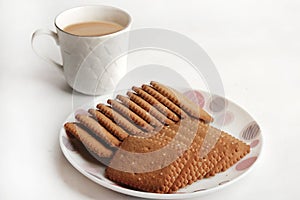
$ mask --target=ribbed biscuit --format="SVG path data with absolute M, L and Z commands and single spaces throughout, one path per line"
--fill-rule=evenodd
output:
M 136 126 L 146 131 L 150 131 L 154 129 L 151 125 L 148 124 L 148 123 L 135 113 L 129 109 L 129 108 L 115 100 L 110 99 L 106 102 L 111 105 L 112 109 L 115 110 L 121 114 L 125 117 L 132 123 Z
M 102 140 L 108 144 L 113 147 L 119 146 L 122 143 L 118 139 L 111 134 L 94 119 L 86 115 L 77 114 L 75 117 L 78 121 L 94 133 Z
M 143 86 L 142 84 L 142 89 L 152 96 L 172 111 L 182 118 L 186 118 L 187 116 L 187 115 L 184 111 L 171 101 L 167 98 L 161 94 L 153 88 L 150 86 L 144 84 Z
M 175 113 L 170 110 L 156 99 L 152 96 L 140 88 L 136 87 L 132 87 L 133 92 L 134 91 L 141 97 L 150 104 L 156 108 L 163 114 L 165 115 L 170 119 L 176 122 L 178 122 L 180 119 Z
M 113 153 L 97 140 L 84 130 L 74 123 L 66 123 L 64 126 L 65 130 L 69 133 L 76 137 L 89 151 L 95 154 L 100 157 L 111 157 Z
M 121 95 L 117 95 L 116 99 L 117 98 L 119 100 L 126 106 L 131 110 L 138 115 L 148 123 L 154 126 L 155 127 L 161 127 L 163 124 L 148 112 L 138 105 L 133 101 L 127 97 Z
M 131 101 L 135 102 L 138 105 L 145 110 L 151 115 L 157 119 L 163 124 L 167 124 L 166 125 L 174 123 L 173 121 L 168 118 L 160 112 L 153 106 L 145 100 L 139 96 L 131 92 L 127 92 L 127 94 Z
M 159 157 L 148 156 L 150 160 L 144 159 L 142 161 L 144 164 L 141 165 L 137 164 L 139 162 L 125 163 L 134 159 L 139 159 L 136 157 L 142 153 L 155 152 L 155 150 L 161 149 L 163 145 L 153 141 L 147 144 L 144 140 L 134 143 L 130 140 L 130 136 L 126 141 L 121 144 L 121 149 L 126 150 L 134 148 L 135 152 L 141 152 L 137 155 L 132 155 L 129 160 L 128 156 L 124 156 L 120 150 L 116 153 L 111 163 L 112 165 L 115 162 L 119 163 L 119 165 L 128 165 L 132 166 L 133 171 L 130 172 L 125 172 L 121 170 L 117 170 L 110 167 L 106 168 L 106 176 L 110 179 L 119 183 L 127 185 L 133 188 L 145 191 L 159 193 L 167 193 L 175 180 L 189 159 L 191 155 L 192 149 L 186 150 L 181 156 L 176 154 L 181 152 L 177 152 L 177 150 L 172 147 L 168 146 L 170 152 L 159 152 L 158 154 L 154 154 Z M 140 168 L 144 169 L 151 168 L 151 164 L 157 167 L 158 161 L 163 163 L 167 166 L 162 165 L 163 168 L 154 171 L 141 173 L 135 173 L 134 170 L 138 171 Z M 173 157 L 170 156 L 174 155 L 179 157 L 169 165 L 166 161 L 170 161 Z M 163 129 L 167 131 L 172 130 L 172 124 L 168 129 Z M 198 137 L 196 134 L 196 138 Z
M 188 113 L 192 116 L 204 120 L 202 121 L 208 122 L 208 123 L 213 121 L 213 118 L 205 111 L 200 107 L 191 101 L 182 94 L 173 89 L 170 88 L 164 85 L 154 81 L 151 81 L 150 84 L 159 92 L 163 95 L 165 96 L 178 106 Z
M 95 109 L 89 109 L 88 112 L 96 118 L 101 125 L 102 125 L 108 130 L 115 136 L 120 140 L 122 141 L 126 138 L 128 137 L 128 133 L 121 128 L 121 127 L 116 124 L 110 119 L 105 115 L 99 111 Z
M 143 131 L 135 126 L 133 124 L 120 114 L 112 109 L 112 108 L 107 106 L 103 104 L 98 104 L 97 107 L 100 111 L 112 120 L 123 128 L 127 130 L 129 134 L 137 135 L 142 134 Z

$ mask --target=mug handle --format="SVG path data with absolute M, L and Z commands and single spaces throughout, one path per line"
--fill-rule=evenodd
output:
M 47 35 L 48 36 L 52 37 L 55 41 L 57 45 L 59 45 L 58 38 L 58 34 L 50 30 L 40 29 L 34 32 L 31 39 L 31 45 L 34 52 L 40 57 L 49 63 L 55 66 L 56 66 L 57 69 L 59 69 L 59 71 L 63 72 L 63 65 L 62 65 L 58 63 L 52 59 L 44 55 L 39 54 L 34 47 L 34 45 L 33 44 L 35 39 L 39 36 Z

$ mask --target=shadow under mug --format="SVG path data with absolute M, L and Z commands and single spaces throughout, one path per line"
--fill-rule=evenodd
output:
M 131 29 L 131 18 L 129 14 L 121 9 L 109 6 L 99 5 L 96 6 L 86 6 L 73 8 L 63 12 L 56 17 L 54 22 L 56 29 L 56 33 L 52 31 L 39 29 L 34 32 L 32 36 L 31 43 L 32 47 L 36 54 L 59 69 L 63 73 L 68 84 L 75 90 L 81 93 L 89 95 L 99 95 L 112 92 L 119 80 L 126 74 L 127 68 L 127 60 L 125 56 L 121 59 L 115 59 L 121 51 L 128 47 L 128 37 L 121 37 L 121 39 L 112 39 Z M 64 28 L 71 24 L 82 23 L 92 21 L 103 21 L 116 23 L 124 27 L 123 29 L 117 32 L 101 36 L 82 36 L 74 35 L 64 31 Z M 63 63 L 62 65 L 44 55 L 39 54 L 34 47 L 34 42 L 37 37 L 44 35 L 52 37 L 60 48 Z M 113 41 L 104 42 L 110 39 Z

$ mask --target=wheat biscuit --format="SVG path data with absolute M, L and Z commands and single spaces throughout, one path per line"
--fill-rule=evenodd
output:
M 236 162 L 238 158 L 245 156 L 248 152 L 247 147 L 242 145 L 242 142 L 236 142 L 239 141 L 226 133 L 213 127 L 209 126 L 207 130 L 206 139 L 210 140 L 214 143 L 214 147 L 208 151 L 200 151 L 201 148 L 203 148 L 203 144 L 201 144 L 195 154 L 191 158 L 188 162 L 185 167 L 181 172 L 177 179 L 173 184 L 169 192 L 172 193 L 176 191 L 181 188 L 193 183 L 198 180 L 203 179 L 201 178 L 212 176 L 219 172 L 226 170 Z M 234 162 L 231 161 L 229 157 L 234 152 L 238 154 L 235 158 Z M 240 149 L 235 148 L 237 143 L 240 143 L 241 147 Z M 200 152 L 209 152 L 205 156 L 204 154 L 200 155 Z M 214 136 L 218 136 L 218 141 L 215 143 L 214 141 L 216 137 Z M 213 138 L 211 139 L 207 137 Z
M 131 92 L 127 92 L 127 94 L 131 101 L 135 102 L 138 105 L 145 110 L 152 116 L 154 117 L 161 122 L 161 123 L 167 125 L 175 123 L 160 112 L 160 111 L 145 100 L 139 96 Z
M 163 124 L 148 112 L 127 97 L 121 95 L 117 95 L 116 99 L 117 98 L 119 100 L 126 106 L 131 110 L 138 115 L 144 120 L 148 123 L 154 126 L 155 127 L 159 127 L 163 126 Z
M 229 154 L 231 155 L 233 151 L 234 147 L 232 144 L 232 140 L 233 141 L 231 137 L 228 137 L 228 133 L 227 135 L 226 133 L 221 131 L 220 139 L 219 139 L 217 144 L 215 145 L 217 146 L 219 151 L 222 152 L 222 156 L 223 155 L 213 167 L 203 176 L 198 179 L 206 178 L 212 176 L 221 171 L 222 170 L 219 170 L 222 165 L 221 163 L 226 161 L 227 159 L 225 158 L 229 158 Z M 216 128 L 212 127 L 210 128 L 213 130 Z M 230 165 L 229 161 L 228 164 L 229 165 Z
M 156 108 L 163 114 L 165 115 L 170 119 L 176 122 L 178 122 L 180 119 L 177 115 L 165 106 L 152 96 L 140 88 L 134 86 L 132 89 L 134 91 L 141 97 L 150 104 Z
M 239 140 L 224 132 L 222 132 L 222 136 L 220 137 L 224 138 L 223 146 L 227 147 L 224 152 L 225 155 L 222 158 L 205 176 L 207 178 L 216 174 L 220 172 L 222 172 L 226 170 L 232 166 L 250 152 L 250 146 Z
M 182 118 L 186 118 L 187 116 L 187 115 L 184 111 L 171 101 L 167 98 L 161 94 L 153 88 L 151 86 L 147 85 L 143 84 L 145 85 L 142 85 L 142 89 L 152 96 L 172 111 Z
M 192 149 L 185 150 L 182 155 L 177 155 L 177 159 L 170 164 L 165 167 L 164 166 L 160 169 L 143 173 L 136 173 L 134 170 L 138 170 L 140 168 L 151 168 L 150 164 L 157 166 L 157 160 L 162 161 L 162 162 L 167 160 L 170 161 L 171 156 L 177 153 L 177 151 L 173 146 L 168 146 L 169 148 L 167 153 L 158 152 L 162 154 L 157 154 L 158 157 L 152 156 L 149 157 L 150 160 L 146 159 L 142 159 L 144 164 L 140 165 L 136 162 L 125 163 L 133 159 L 137 159 L 138 156 L 130 154 L 128 155 L 132 155 L 129 160 L 128 156 L 124 156 L 120 150 L 116 154 L 112 160 L 112 164 L 115 162 L 119 163 L 119 165 L 128 165 L 132 166 L 133 171 L 129 172 L 126 172 L 109 167 L 106 170 L 106 174 L 108 178 L 119 183 L 127 185 L 133 188 L 145 191 L 159 193 L 167 193 L 175 180 L 189 159 L 191 155 Z M 164 145 L 150 140 L 150 143 L 145 143 L 146 139 L 138 141 L 134 144 L 130 141 L 131 137 L 130 136 L 127 140 L 122 143 L 121 148 L 126 150 L 134 148 L 135 152 L 142 152 L 144 153 L 153 151 L 154 153 L 156 149 L 159 149 Z M 169 131 L 173 130 L 172 125 L 170 125 L 169 129 L 163 129 Z
M 66 123 L 64 126 L 65 130 L 69 133 L 76 137 L 88 150 L 100 157 L 111 157 L 113 153 L 110 149 L 108 149 L 102 144 L 88 133 L 83 129 L 74 123 Z
M 120 114 L 112 109 L 112 108 L 107 106 L 103 104 L 98 104 L 97 107 L 101 112 L 107 116 L 112 120 L 118 125 L 120 125 L 123 129 L 127 130 L 129 134 L 138 135 L 142 134 L 143 131 L 137 127 L 133 125 L 133 124 Z
M 127 138 L 124 142 L 123 148 L 127 151 L 134 151 L 139 153 L 143 153 L 137 150 L 138 149 L 142 149 L 147 148 L 148 152 L 149 151 L 155 147 L 148 148 L 147 146 L 148 142 L 150 144 L 154 141 L 160 145 L 163 145 L 159 147 L 162 147 L 170 144 L 170 148 L 178 150 L 187 150 L 188 148 L 191 144 L 194 138 L 197 133 L 193 132 L 189 128 L 183 127 L 178 126 L 180 125 L 174 124 L 171 126 L 165 126 L 161 129 L 155 130 L 151 132 L 149 132 L 149 137 L 145 138 L 142 138 L 138 136 L 131 136 Z M 141 143 L 139 142 L 144 141 Z
M 132 173 L 115 170 L 111 167 L 106 168 L 106 176 L 111 180 L 120 184 L 129 186 L 130 187 L 139 190 L 156 193 L 167 193 L 170 186 L 180 172 L 188 158 L 187 157 L 187 152 L 185 154 L 165 168 L 151 172 L 141 173 Z
M 239 159 L 244 156 L 249 152 L 246 146 L 244 146 L 242 142 L 240 142 L 241 148 L 236 150 L 236 143 L 240 143 L 236 139 L 224 132 L 217 129 L 213 127 L 209 127 L 208 133 L 212 135 L 220 135 L 220 136 L 217 142 L 207 155 L 203 156 L 199 156 L 199 151 L 190 159 L 185 167 L 174 183 L 169 192 L 172 193 L 176 191 L 181 188 L 193 183 L 198 180 L 203 178 L 207 178 L 227 169 L 233 165 Z M 232 156 L 234 151 L 238 156 Z
M 102 140 L 106 142 L 108 144 L 113 147 L 116 147 L 120 145 L 121 143 L 119 140 L 110 133 L 103 127 L 94 119 L 86 115 L 77 114 L 75 117 L 78 121 L 94 133 Z
M 115 100 L 110 99 L 106 101 L 108 102 L 107 103 L 111 105 L 112 109 L 115 110 L 121 114 L 125 117 L 132 123 L 139 128 L 145 131 L 150 131 L 154 129 L 152 126 L 135 113 L 129 109 L 129 108 Z
M 235 163 L 231 162 L 229 158 L 232 153 L 236 151 L 236 144 L 232 141 L 236 141 L 238 140 L 230 136 L 226 133 L 222 131 L 210 126 L 209 131 L 220 136 L 217 142 L 214 146 L 205 157 L 207 158 L 204 163 L 205 164 L 213 164 L 209 167 L 208 167 L 206 171 L 196 178 L 195 177 L 189 182 L 191 183 L 197 180 L 198 180 L 212 176 L 224 170 L 221 170 L 226 167 L 228 168 L 234 164 Z M 195 165 L 197 171 L 197 167 L 203 165 L 203 163 L 199 164 L 199 161 L 196 161 L 197 165 Z M 195 158 L 199 160 L 204 160 L 203 158 L 203 154 L 199 156 L 201 157 Z M 247 151 L 243 151 L 243 156 L 244 156 L 248 153 Z M 245 148 L 247 147 L 242 147 Z
M 202 179 L 207 173 L 217 165 L 220 160 L 222 160 L 225 155 L 227 150 L 228 150 L 229 146 L 223 144 L 227 143 L 226 138 L 222 137 L 224 133 L 219 130 L 214 128 L 210 125 L 208 129 L 207 135 L 205 139 L 206 144 L 201 146 L 198 153 L 198 157 L 195 159 L 197 163 L 196 168 L 203 168 L 203 164 L 205 169 L 198 177 L 193 177 L 193 178 L 190 182 Z
M 201 147 L 204 140 L 209 129 L 209 127 L 208 126 L 203 124 L 202 122 L 198 121 L 193 123 L 198 123 L 197 131 L 198 133 L 197 134 L 201 137 L 197 137 L 195 142 L 191 148 L 192 150 L 193 148 L 192 154 L 190 158 L 183 169 L 182 170 L 180 174 L 177 178 L 173 183 L 168 192 L 168 193 L 172 193 L 183 187 L 184 187 L 193 182 L 195 182 L 192 180 L 197 180 L 197 177 L 202 175 L 200 174 L 204 174 L 213 166 L 211 162 L 203 163 L 199 156 L 199 150 Z M 206 156 L 205 159 L 209 160 L 213 159 Z
M 166 127 L 163 127 L 163 128 L 154 134 L 151 134 L 151 136 L 147 138 L 143 138 L 138 136 L 131 136 L 126 139 L 123 143 L 124 143 L 121 147 L 123 150 L 132 152 L 141 153 L 149 152 L 158 150 L 169 143 L 175 136 L 176 132 L 175 133 Z M 151 146 L 152 142 L 154 146 Z M 150 145 L 149 147 L 149 148 L 146 146 Z M 155 146 L 156 144 L 157 148 Z M 144 148 L 147 147 L 146 149 Z
M 111 133 L 118 138 L 118 139 L 122 141 L 126 138 L 127 138 L 129 134 L 125 131 L 119 126 L 116 124 L 110 119 L 105 115 L 99 111 L 95 109 L 89 109 L 88 112 L 102 125 Z
M 163 95 L 167 97 L 171 101 L 181 108 L 192 116 L 200 119 L 208 123 L 213 121 L 213 118 L 205 111 L 200 107 L 191 101 L 182 94 L 172 88 L 172 89 L 164 85 L 154 81 L 151 81 L 150 84 L 159 92 Z

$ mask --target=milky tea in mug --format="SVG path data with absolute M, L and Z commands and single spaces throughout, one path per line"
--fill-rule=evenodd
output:
M 63 73 L 67 82 L 74 90 L 87 95 L 100 95 L 112 92 L 119 81 L 127 73 L 127 56 L 119 56 L 128 49 L 128 43 L 129 39 L 127 36 L 131 26 L 131 18 L 129 14 L 123 10 L 110 6 L 97 5 L 93 6 L 85 6 L 73 8 L 65 11 L 58 15 L 55 19 L 54 24 L 56 28 L 56 32 L 41 29 L 34 32 L 32 39 L 32 47 L 37 54 L 56 67 Z M 49 57 L 38 54 L 34 47 L 33 43 L 36 37 L 41 35 L 47 35 L 52 37 L 60 48 L 62 59 L 62 64 L 57 63 Z
M 117 32 L 123 29 L 124 27 L 116 23 L 111 22 L 97 21 L 93 21 L 89 22 L 85 22 L 68 25 L 68 26 L 64 28 L 64 32 L 65 31 L 72 34 L 80 36 L 101 36 Z

